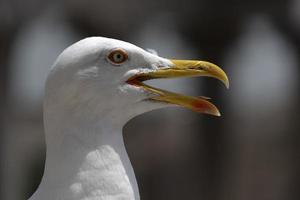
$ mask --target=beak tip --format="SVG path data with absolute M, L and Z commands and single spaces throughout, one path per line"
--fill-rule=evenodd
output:
M 229 81 L 228 80 L 224 82 L 226 89 L 229 89 L 230 87 Z
M 229 90 L 230 85 L 229 80 L 225 72 L 223 72 L 222 76 L 218 79 L 221 80 L 225 86 L 227 90 L 228 88 Z
M 220 117 L 221 115 L 221 114 L 218 108 L 212 104 L 211 103 L 212 108 L 208 110 L 207 111 L 206 113 L 210 115 L 217 116 L 215 117 Z
M 217 117 L 221 117 L 221 114 L 218 109 L 213 115 Z

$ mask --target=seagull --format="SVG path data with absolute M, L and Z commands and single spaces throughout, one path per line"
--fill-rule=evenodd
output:
M 207 97 L 193 97 L 164 90 L 147 85 L 145 81 L 152 79 L 204 76 L 216 78 L 224 83 L 228 89 L 229 81 L 224 71 L 216 65 L 206 61 L 165 59 L 127 42 L 109 38 L 99 37 L 89 37 L 70 46 L 61 53 L 51 68 L 46 82 L 44 104 L 44 123 L 47 149 L 44 173 L 39 187 L 29 200 L 139 200 L 140 198 L 137 184 L 133 169 L 126 151 L 122 134 L 122 128 L 131 118 L 149 111 L 174 105 L 181 106 L 194 111 L 220 117 L 220 113 L 215 105 L 211 103 Z

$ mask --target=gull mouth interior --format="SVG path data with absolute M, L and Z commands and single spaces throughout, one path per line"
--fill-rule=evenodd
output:
M 198 97 L 188 96 L 189 95 L 180 94 L 169 91 L 154 87 L 144 83 L 144 82 L 148 80 L 156 79 L 169 78 L 167 77 L 154 77 L 149 74 L 145 73 L 146 74 L 140 73 L 142 74 L 137 74 L 129 78 L 126 82 L 126 83 L 134 86 L 139 87 L 148 92 L 149 92 L 155 95 L 153 95 L 146 100 L 150 100 L 157 101 L 165 103 L 172 104 L 184 107 L 193 111 L 212 115 L 216 116 L 220 116 L 221 115 L 217 107 L 209 101 L 212 98 L 202 96 Z

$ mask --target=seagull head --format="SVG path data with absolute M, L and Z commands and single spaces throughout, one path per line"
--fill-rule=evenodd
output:
M 205 61 L 185 60 L 166 59 L 142 49 L 132 44 L 122 41 L 108 38 L 98 37 L 90 37 L 82 40 L 74 44 L 63 51 L 54 64 L 46 82 L 46 104 L 54 106 L 59 109 L 65 109 L 70 111 L 74 114 L 83 116 L 100 115 L 107 115 L 111 117 L 118 117 L 127 120 L 139 114 L 155 109 L 173 105 L 178 105 L 199 112 L 219 116 L 220 114 L 219 110 L 205 97 L 194 97 L 175 93 L 147 85 L 145 81 L 153 79 L 160 79 L 186 77 L 206 76 L 215 78 L 223 82 L 227 88 L 230 85 L 228 79 L 223 70 L 214 64 Z

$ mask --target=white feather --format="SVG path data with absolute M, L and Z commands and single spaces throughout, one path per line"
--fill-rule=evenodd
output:
M 132 167 L 125 149 L 122 134 L 122 127 L 128 120 L 135 116 L 148 111 L 166 106 L 165 104 L 151 103 L 142 100 L 150 94 L 133 86 L 126 85 L 126 79 L 135 73 L 143 71 L 150 71 L 162 65 L 166 66 L 170 65 L 170 61 L 147 52 L 140 48 L 128 43 L 113 39 L 98 37 L 92 37 L 80 41 L 65 50 L 57 59 L 47 79 L 44 106 L 44 118 L 47 148 L 47 153 L 44 176 L 38 190 L 29 200 L 111 200 L 119 199 L 128 200 L 139 199 L 138 188 Z M 121 48 L 128 53 L 128 60 L 120 66 L 115 66 L 107 61 L 107 54 L 116 48 Z

